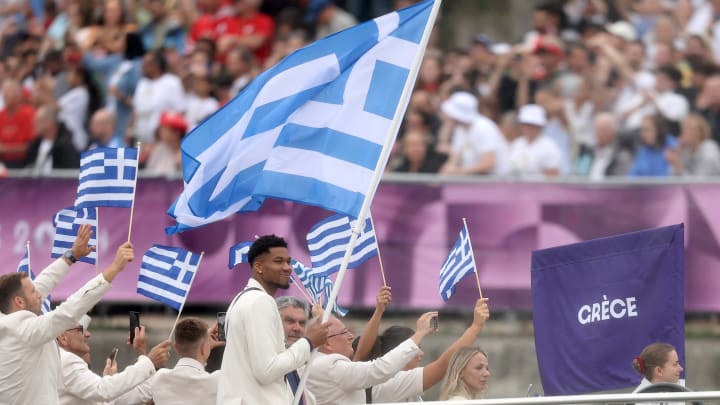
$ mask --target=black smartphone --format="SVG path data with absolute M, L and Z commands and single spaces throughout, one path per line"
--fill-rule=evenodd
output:
M 139 328 L 140 327 L 140 323 L 139 319 L 140 313 L 136 311 L 130 311 L 129 313 L 130 335 L 130 344 L 133 344 L 135 336 L 135 328 Z
M 217 314 L 218 330 L 218 340 L 223 342 L 226 341 L 225 326 L 226 316 L 226 312 L 218 312 Z
M 439 330 L 438 329 L 438 316 L 433 316 L 430 321 L 431 328 L 435 331 Z
M 113 348 L 110 353 L 108 357 L 111 361 L 111 363 L 115 362 L 119 349 L 117 348 Z

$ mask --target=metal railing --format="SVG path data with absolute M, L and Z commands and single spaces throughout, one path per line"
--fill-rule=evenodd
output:
M 667 402 L 673 402 L 694 401 L 692 402 L 713 400 L 713 403 L 717 403 L 720 398 L 720 391 L 699 391 L 693 392 L 653 393 L 631 394 L 633 393 L 615 394 L 579 395 L 563 396 L 539 397 L 529 397 L 475 400 L 459 401 L 432 401 L 403 403 L 413 405 L 442 404 L 465 405 L 531 405 L 572 404 L 605 404 L 614 403 L 633 404 Z

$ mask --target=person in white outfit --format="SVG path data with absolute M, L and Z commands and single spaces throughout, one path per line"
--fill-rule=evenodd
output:
M 0 352 L 0 403 L 7 405 L 39 404 L 54 405 L 59 403 L 58 387 L 60 383 L 60 353 L 55 338 L 76 324 L 102 297 L 111 287 L 111 282 L 135 256 L 130 241 L 120 246 L 112 263 L 100 274 L 93 278 L 54 310 L 45 314 L 41 313 L 41 302 L 70 271 L 70 265 L 95 250 L 88 245 L 92 231 L 88 224 L 79 227 L 78 236 L 71 249 L 41 272 L 33 282 L 27 277 L 27 273 L 13 273 L 0 276 Z
M 88 364 L 90 352 L 89 339 L 91 335 L 88 329 L 90 317 L 83 317 L 87 318 L 58 336 L 57 341 L 60 347 L 62 380 L 58 388 L 61 405 L 99 405 L 117 399 L 154 375 L 156 369 L 163 367 L 167 364 L 170 341 L 165 341 L 154 347 L 147 356 L 141 355 L 135 364 L 127 367 L 123 372 L 117 373 L 117 364 L 108 357 L 103 377 L 99 376 L 89 369 Z M 146 340 L 144 326 L 136 334 L 133 346 L 143 351 Z
M 568 166 L 563 161 L 563 153 L 556 143 L 542 133 L 547 121 L 545 110 L 540 105 L 528 104 L 519 109 L 518 120 L 521 126 L 521 135 L 512 142 L 510 149 L 510 157 L 513 173 L 523 177 L 552 176 L 559 176 L 562 167 Z

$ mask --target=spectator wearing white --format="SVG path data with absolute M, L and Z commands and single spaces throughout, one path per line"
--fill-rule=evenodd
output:
M 440 174 L 455 175 L 487 174 L 492 175 L 504 175 L 509 172 L 507 146 L 503 134 L 494 122 L 478 112 L 478 99 L 469 92 L 456 92 L 440 106 L 443 113 L 443 124 L 441 128 L 440 143 L 450 143 L 450 151 L 448 159 L 440 170 Z M 439 150 L 444 146 L 438 145 Z
M 577 175 L 587 176 L 593 180 L 601 180 L 608 176 L 625 176 L 633 162 L 633 158 L 632 153 L 618 144 L 617 139 L 617 127 L 614 116 L 610 113 L 605 112 L 601 112 L 594 119 L 595 146 L 581 145 L 578 157 L 575 166 Z
M 61 405 L 97 405 L 117 399 L 148 379 L 155 374 L 155 370 L 166 365 L 169 355 L 170 342 L 166 341 L 154 347 L 147 356 L 141 355 L 135 364 L 127 367 L 123 372 L 117 373 L 117 363 L 108 357 L 102 378 L 89 369 L 90 353 L 89 339 L 91 335 L 88 329 L 91 318 L 85 315 L 77 325 L 63 332 L 57 339 L 60 350 L 62 380 L 58 388 Z M 145 331 L 143 327 L 136 336 L 133 343 L 135 347 L 145 342 Z
M 161 51 L 155 51 L 144 55 L 142 68 L 143 76 L 139 82 L 133 97 L 135 138 L 144 143 L 152 143 L 155 139 L 155 132 L 159 124 L 161 112 L 170 111 L 181 113 L 185 111 L 183 86 L 179 78 L 175 75 L 167 72 L 167 63 Z
M 111 287 L 111 283 L 134 257 L 132 245 L 128 242 L 120 246 L 112 263 L 100 274 L 93 278 L 53 311 L 45 314 L 41 313 L 41 302 L 70 271 L 70 265 L 93 251 L 94 247 L 87 246 L 92 231 L 89 225 L 81 225 L 78 236 L 71 249 L 65 255 L 43 270 L 32 283 L 25 273 L 13 273 L 0 276 L 0 362 L 0 402 L 7 405 L 41 404 L 54 405 L 59 403 L 58 388 L 60 384 L 60 355 L 55 338 L 78 322 L 102 297 Z
M 672 174 L 678 176 L 716 176 L 720 175 L 720 149 L 714 140 L 710 139 L 710 127 L 704 118 L 700 114 L 692 113 L 682 122 L 681 133 L 679 139 L 679 143 L 677 148 L 666 151 L 665 155 L 672 167 Z
M 174 368 L 160 370 L 148 381 L 126 396 L 122 397 L 123 403 L 147 403 L 151 401 L 157 405 L 188 404 L 198 405 L 203 404 L 215 404 L 217 400 L 217 394 L 220 375 L 220 370 L 210 373 L 205 370 L 205 364 L 210 354 L 211 350 L 225 344 L 217 339 L 218 327 L 217 323 L 211 329 L 206 322 L 198 318 L 189 317 L 183 319 L 177 323 L 173 334 L 174 340 L 173 347 L 180 357 Z
M 561 169 L 564 165 L 562 152 L 555 142 L 542 134 L 543 129 L 547 122 L 545 110 L 538 105 L 531 104 L 523 106 L 519 111 L 518 120 L 521 126 L 519 137 L 514 140 L 510 147 L 510 157 L 513 173 L 522 176 L 558 176 Z

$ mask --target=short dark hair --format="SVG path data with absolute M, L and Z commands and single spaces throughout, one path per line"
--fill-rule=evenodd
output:
M 22 287 L 22 279 L 28 277 L 28 274 L 24 272 L 17 272 L 0 276 L 0 312 L 8 315 L 12 300 L 16 296 L 21 295 Z
M 656 73 L 663 74 L 672 80 L 675 86 L 679 86 L 682 80 L 682 74 L 679 69 L 671 65 L 667 64 L 659 67 Z
M 174 334 L 175 346 L 176 349 L 181 356 L 192 357 L 197 353 L 199 343 L 208 336 L 208 324 L 204 321 L 198 318 L 192 317 L 181 319 L 176 326 Z
M 257 258 L 262 255 L 269 252 L 271 248 L 278 247 L 282 247 L 287 248 L 287 242 L 282 238 L 273 234 L 271 235 L 265 235 L 260 237 L 256 239 L 250 247 L 248 253 L 248 263 L 252 266 Z

